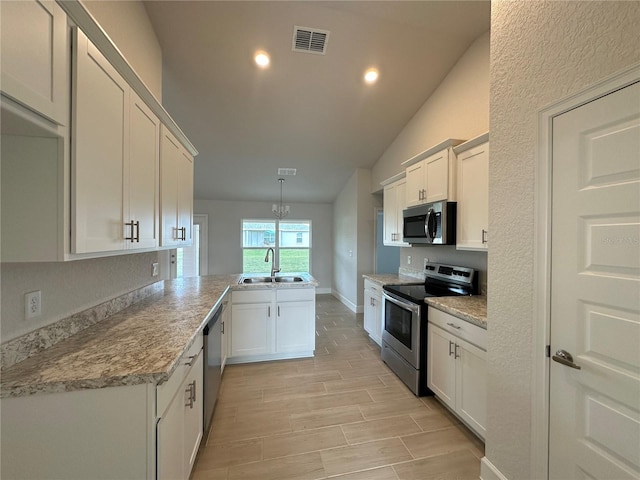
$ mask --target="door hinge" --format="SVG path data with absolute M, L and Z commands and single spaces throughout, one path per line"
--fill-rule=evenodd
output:
M 550 358 L 551 349 L 550 345 L 547 345 L 545 349 L 545 354 L 547 358 Z

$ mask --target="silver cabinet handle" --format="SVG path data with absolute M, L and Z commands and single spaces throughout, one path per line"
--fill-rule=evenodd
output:
M 568 352 L 564 350 L 560 349 L 552 357 L 553 360 L 566 366 L 579 370 L 582 367 L 574 363 L 572 355 Z
M 459 353 L 458 355 L 458 350 L 459 346 L 456 342 L 454 350 L 454 359 L 456 359 L 460 357 Z
M 484 229 L 482 229 L 482 244 L 486 244 L 488 242 L 487 238 L 488 234 L 488 231 Z
M 131 233 L 129 237 L 125 237 L 125 240 L 128 240 L 132 242 L 130 243 L 139 242 L 140 232 L 140 230 L 139 221 L 134 222 L 132 219 L 130 222 L 127 222 L 124 224 L 132 229 L 130 231 Z
M 225 322 L 223 322 L 225 321 L 221 322 L 221 334 L 222 334 L 226 333 L 224 332 L 224 328 Z
M 461 327 L 452 323 L 448 322 L 447 325 L 451 327 L 459 330 L 460 328 L 461 330 Z
M 277 309 L 277 316 L 280 317 L 280 307 L 278 304 Z
M 272 307 L 268 306 L 268 317 L 271 317 L 271 308 Z
M 193 382 L 189 383 L 187 389 L 184 391 L 189 394 L 187 401 L 188 402 L 184 405 L 190 407 L 188 408 L 193 408 L 194 403 L 196 400 L 195 396 L 196 386 L 196 381 L 194 380 Z
M 188 366 L 192 366 L 193 362 L 196 357 L 195 355 L 191 355 L 190 357 L 189 355 L 189 360 L 185 362 L 185 365 Z
M 450 357 L 453 353 L 452 350 L 452 346 L 455 345 L 453 342 L 449 341 L 449 355 Z

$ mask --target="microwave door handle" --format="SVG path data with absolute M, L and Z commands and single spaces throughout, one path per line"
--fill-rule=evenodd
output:
M 425 235 L 428 240 L 433 241 L 435 236 L 436 230 L 431 228 L 432 223 L 435 223 L 434 213 L 435 214 L 434 210 L 431 207 L 426 214 L 425 223 Z

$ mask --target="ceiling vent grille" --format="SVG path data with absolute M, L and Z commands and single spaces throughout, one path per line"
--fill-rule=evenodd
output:
M 295 168 L 278 168 L 278 175 L 283 176 L 295 176 L 297 171 L 297 169 Z
M 327 44 L 330 31 L 304 27 L 294 26 L 292 49 L 297 52 L 317 54 L 325 55 Z

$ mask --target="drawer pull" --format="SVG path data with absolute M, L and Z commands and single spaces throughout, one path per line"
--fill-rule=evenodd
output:
M 459 353 L 458 355 L 458 350 L 459 346 L 456 342 L 454 352 L 454 359 L 456 359 L 460 357 Z
M 194 381 L 188 384 L 188 388 L 184 392 L 189 394 L 189 395 L 187 399 L 187 403 L 184 405 L 192 409 L 194 404 L 196 400 L 196 380 L 194 380 Z
M 450 357 L 453 353 L 452 350 L 452 346 L 455 345 L 453 342 L 449 341 L 449 355 Z
M 196 355 L 191 355 L 190 357 L 189 355 L 189 360 L 185 362 L 185 365 L 188 366 L 192 366 L 193 364 L 193 362 L 196 357 Z
M 459 330 L 460 328 L 461 330 L 461 327 L 450 322 L 448 322 L 447 325 L 451 327 Z

